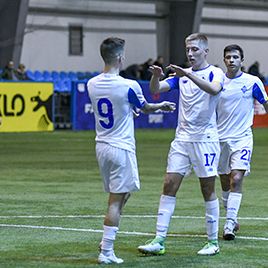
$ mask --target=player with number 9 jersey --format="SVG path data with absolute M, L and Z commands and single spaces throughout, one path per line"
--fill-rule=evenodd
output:
M 133 108 L 142 108 L 145 102 L 141 87 L 136 81 L 124 78 L 115 74 L 103 73 L 89 80 L 88 85 L 88 90 L 89 96 L 92 102 L 96 123 L 95 121 L 96 129 L 96 142 L 101 142 L 108 143 L 113 146 L 130 151 L 135 152 L 134 126 L 133 117 Z
M 98 259 L 99 264 L 123 263 L 123 259 L 116 257 L 114 250 L 114 241 L 119 228 L 120 216 L 131 192 L 140 190 L 140 184 L 136 156 L 135 149 L 134 126 L 133 118 L 137 108 L 146 113 L 154 112 L 158 110 L 171 111 L 175 110 L 175 103 L 166 101 L 158 103 L 148 103 L 143 96 L 142 89 L 136 81 L 123 78 L 119 74 L 125 55 L 124 48 L 125 44 L 125 40 L 115 37 L 111 37 L 104 40 L 100 47 L 100 53 L 105 63 L 103 73 L 89 80 L 87 86 L 90 100 L 91 100 L 95 116 L 96 130 L 96 155 L 105 191 L 109 193 L 108 207 L 103 226 L 103 236 L 100 245 L 100 253 Z

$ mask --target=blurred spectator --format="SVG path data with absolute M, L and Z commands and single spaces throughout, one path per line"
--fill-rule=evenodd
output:
M 166 70 L 164 70 L 164 66 L 163 63 L 164 65 L 164 60 L 163 56 L 158 56 L 156 60 L 153 64 L 158 66 L 162 68 L 163 72 Z
M 19 64 L 19 65 L 17 69 L 16 71 L 15 69 L 15 74 L 18 80 L 30 80 L 26 73 L 26 69 L 24 64 Z
M 141 79 L 141 69 L 142 69 L 141 65 L 135 64 L 133 64 L 129 66 L 124 70 L 120 71 L 120 75 L 123 77 L 128 79 L 139 80 Z
M 172 72 L 168 69 L 167 70 L 165 66 L 164 68 L 164 57 L 160 55 L 159 55 L 156 60 L 153 64 L 154 65 L 161 67 L 163 71 L 164 76 L 163 79 L 169 77 L 169 76 Z
M 256 61 L 249 67 L 248 72 L 248 73 L 258 77 L 264 84 L 265 81 L 265 77 L 260 73 L 259 68 L 259 63 L 260 62 Z
M 149 58 L 146 62 L 141 65 L 141 80 L 150 80 L 152 75 L 151 70 L 150 72 L 149 68 L 153 63 L 153 59 L 151 58 Z
M 16 73 L 15 75 L 14 65 L 13 61 L 9 61 L 9 62 L 5 67 L 3 70 L 2 75 L 1 73 L 1 78 L 5 80 L 17 80 Z

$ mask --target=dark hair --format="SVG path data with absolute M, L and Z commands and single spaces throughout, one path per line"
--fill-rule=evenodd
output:
M 244 54 L 243 50 L 240 46 L 235 44 L 233 44 L 226 46 L 224 49 L 224 55 L 223 55 L 225 58 L 226 53 L 229 52 L 236 50 L 239 51 L 240 55 L 242 60 L 244 60 Z
M 105 39 L 100 46 L 100 53 L 105 63 L 106 64 L 110 64 L 114 63 L 118 56 L 121 56 L 123 52 L 125 43 L 125 40 L 115 37 L 112 37 Z

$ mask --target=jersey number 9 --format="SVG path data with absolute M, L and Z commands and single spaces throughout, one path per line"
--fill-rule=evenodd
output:
M 113 127 L 114 123 L 113 111 L 113 107 L 111 102 L 109 99 L 105 98 L 101 98 L 98 102 L 97 104 L 98 108 L 99 115 L 105 119 L 107 120 L 99 120 L 100 125 L 104 128 L 107 129 L 109 129 Z

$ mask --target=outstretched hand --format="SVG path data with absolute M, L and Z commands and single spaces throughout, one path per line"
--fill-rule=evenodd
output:
M 162 68 L 156 65 L 152 65 L 149 67 L 149 71 L 151 71 L 153 75 L 160 78 L 165 76 L 165 74 L 163 72 Z
M 187 75 L 187 73 L 186 69 L 183 68 L 179 66 L 173 64 L 169 64 L 171 65 L 167 66 L 167 69 L 172 70 L 177 76 L 182 77 L 186 75 Z
M 160 103 L 161 105 L 160 109 L 163 111 L 174 111 L 176 108 L 176 103 L 171 102 L 167 101 L 164 101 Z

